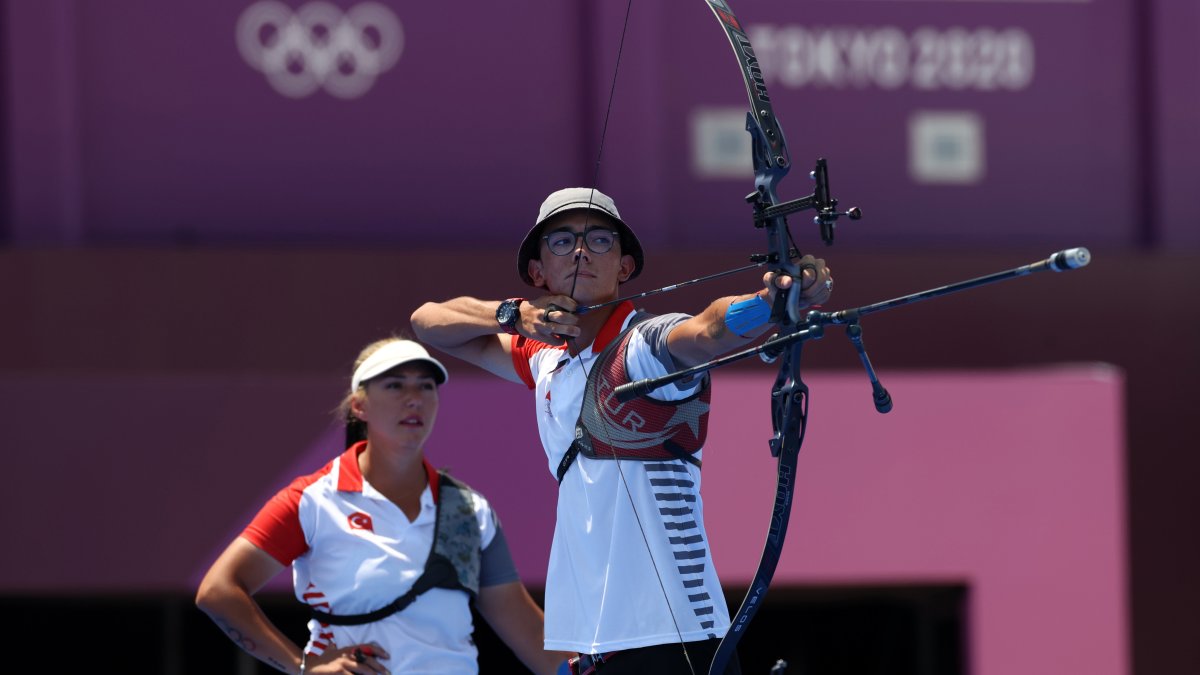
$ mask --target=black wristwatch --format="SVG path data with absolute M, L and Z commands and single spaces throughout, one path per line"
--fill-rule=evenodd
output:
M 496 311 L 496 319 L 499 326 L 504 332 L 510 335 L 517 335 L 518 333 L 516 326 L 520 318 L 520 304 L 526 300 L 523 298 L 511 298 L 501 302 Z

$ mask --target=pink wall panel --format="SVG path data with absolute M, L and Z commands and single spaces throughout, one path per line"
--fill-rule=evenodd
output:
M 873 410 L 867 378 L 857 373 L 812 375 L 810 425 L 801 455 L 790 530 L 776 583 L 809 584 L 903 583 L 925 581 L 962 582 L 970 587 L 970 672 L 976 675 L 1128 672 L 1123 449 L 1124 428 L 1122 376 L 1107 366 L 1033 371 L 882 375 L 896 403 L 892 414 L 880 415 Z M 773 464 L 768 468 L 766 401 L 769 375 L 721 377 L 714 392 L 714 416 L 705 463 L 706 516 L 718 568 L 724 583 L 747 584 L 755 569 L 774 492 Z

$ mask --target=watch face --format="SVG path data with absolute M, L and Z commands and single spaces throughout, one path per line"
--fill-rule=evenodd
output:
M 497 310 L 497 321 L 504 326 L 510 326 L 514 325 L 519 317 L 519 301 L 506 300 L 500 304 Z

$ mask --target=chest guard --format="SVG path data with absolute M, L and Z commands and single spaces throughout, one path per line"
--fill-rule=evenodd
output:
M 433 544 L 423 572 L 408 591 L 384 607 L 365 614 L 345 615 L 328 614 L 315 609 L 311 611 L 312 617 L 323 624 L 338 625 L 360 625 L 380 620 L 402 610 L 412 603 L 419 595 L 432 588 L 462 589 L 474 600 L 478 593 L 481 564 L 481 534 L 474 510 L 471 488 L 439 470 L 439 487 Z
M 660 401 L 643 396 L 626 402 L 618 401 L 612 390 L 630 381 L 626 368 L 626 353 L 635 325 L 653 316 L 639 311 L 632 319 L 629 326 L 601 352 L 588 375 L 585 392 L 579 417 L 576 423 L 575 439 L 558 466 L 557 476 L 560 483 L 578 454 L 600 460 L 625 459 L 642 461 L 679 459 L 700 466 L 702 462 L 694 456 L 702 447 L 706 438 L 709 406 L 711 399 L 711 383 L 706 374 L 697 393 L 678 401 Z

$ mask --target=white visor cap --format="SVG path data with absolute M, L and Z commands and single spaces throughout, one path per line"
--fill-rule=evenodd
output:
M 438 385 L 444 384 L 448 379 L 448 372 L 442 363 L 430 356 L 426 349 L 417 342 L 409 340 L 396 340 L 385 345 L 374 352 L 355 370 L 352 379 L 351 392 L 357 391 L 361 384 L 398 366 L 415 361 L 421 361 L 431 364 L 435 369 L 434 377 Z

